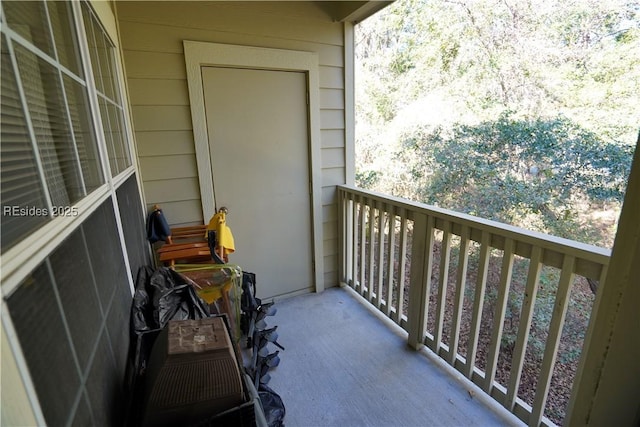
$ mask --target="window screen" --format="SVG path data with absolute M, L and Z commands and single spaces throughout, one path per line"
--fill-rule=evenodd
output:
M 46 261 L 24 280 L 22 284 L 8 300 L 7 305 L 31 375 L 47 423 L 52 426 L 66 425 L 81 382 L 76 364 L 71 352 L 71 345 L 65 330 L 64 319 L 57 300 L 48 261 Z
M 15 328 L 47 425 L 55 426 L 70 425 L 122 425 L 125 401 L 122 389 L 125 376 L 129 337 L 129 314 L 132 298 L 116 227 L 112 199 L 107 199 L 90 217 L 45 259 L 7 299 L 8 310 Z M 73 406 L 79 397 L 81 402 L 79 406 Z
M 132 277 L 136 279 L 138 270 L 141 266 L 150 265 L 149 244 L 146 238 L 144 219 L 144 213 L 142 209 L 138 188 L 135 175 L 133 175 L 119 187 L 116 194 L 120 211 L 120 215 L 129 259 Z

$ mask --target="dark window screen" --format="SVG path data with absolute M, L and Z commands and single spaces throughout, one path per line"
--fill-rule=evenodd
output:
M 94 425 L 101 425 L 92 420 L 92 414 L 87 403 L 85 396 L 83 396 L 80 401 L 73 420 L 71 427 L 84 427 Z
M 46 262 L 37 268 L 33 272 L 8 299 L 7 305 L 42 408 L 47 423 L 52 426 L 66 425 L 74 402 L 79 391 L 80 381 L 77 366 L 72 355 L 70 343 L 67 336 L 48 267 Z
M 118 398 L 123 395 L 122 378 L 116 370 L 116 368 L 106 333 L 103 333 L 98 343 L 98 351 L 96 352 L 88 378 L 86 387 L 94 418 L 99 424 L 107 426 L 118 426 L 123 425 L 125 409 L 122 404 L 123 400 Z
M 51 256 L 50 259 L 56 283 L 73 342 L 82 370 L 86 369 L 91 354 L 94 348 L 102 319 L 88 256 L 80 230 L 76 230 Z
M 141 204 L 140 197 L 135 175 L 131 175 L 116 191 L 127 251 L 128 253 L 132 277 L 136 279 L 138 270 L 141 266 L 150 265 L 149 247 L 146 237 L 144 217 Z
M 129 315 L 132 298 L 123 255 L 118 235 L 112 199 L 108 199 L 27 278 L 7 299 L 8 307 L 47 425 L 122 425 L 124 408 L 123 388 L 129 339 Z M 73 405 L 80 398 L 79 405 Z
M 127 281 L 127 274 L 117 229 L 112 202 L 110 198 L 95 212 L 91 216 L 82 226 L 96 282 L 100 302 L 103 312 L 107 311 L 117 288 L 124 288 L 130 298 L 130 293 Z

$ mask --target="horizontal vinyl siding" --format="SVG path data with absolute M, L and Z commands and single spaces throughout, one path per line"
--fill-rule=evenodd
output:
M 132 110 L 136 131 L 142 132 L 147 131 L 171 131 L 192 130 L 191 114 L 189 106 L 163 105 L 158 105 L 150 106 L 133 106 Z
M 329 66 L 325 66 L 321 65 L 319 68 L 320 89 L 344 89 L 343 71 L 342 67 Z
M 148 157 L 140 158 L 140 164 L 142 171 L 142 178 L 145 183 L 151 181 L 180 178 L 197 177 L 196 163 L 195 156 L 189 155 L 177 155 L 173 156 L 166 156 Z
M 187 177 L 185 178 L 163 179 L 162 180 L 148 181 L 146 187 L 146 195 L 147 199 L 156 201 L 156 203 L 161 204 L 173 201 L 167 199 L 167 194 L 175 195 L 176 194 L 180 194 L 180 201 L 186 201 L 199 199 L 200 196 L 197 177 Z M 172 197 L 174 202 L 176 197 Z
M 314 52 L 319 55 L 319 86 L 322 180 L 323 226 L 324 268 L 325 286 L 335 286 L 337 282 L 337 254 L 335 185 L 345 183 L 344 57 L 342 24 L 333 22 L 320 7 L 311 2 L 227 2 L 214 4 L 206 2 L 119 2 L 117 6 L 121 36 L 141 172 L 146 199 L 149 206 L 160 204 L 172 225 L 185 225 L 203 222 L 200 199 L 183 48 L 183 40 L 188 40 Z
M 154 106 L 161 105 L 190 106 L 188 94 L 187 83 L 185 80 L 163 79 L 129 79 L 131 87 L 129 93 L 132 104 L 138 106 Z
M 162 46 L 162 52 L 178 54 L 183 54 L 183 47 L 182 40 L 211 41 L 214 37 L 216 43 L 231 44 L 271 48 L 276 47 L 282 49 L 309 51 L 309 42 L 296 39 L 283 39 L 275 37 L 271 34 L 259 37 L 235 32 L 218 31 L 214 28 L 206 30 L 182 27 L 173 27 L 162 24 L 154 24 L 135 22 L 121 22 L 121 37 L 131 40 L 128 49 L 141 52 L 156 52 L 158 45 Z M 312 49 L 318 54 L 320 64 L 324 66 L 343 67 L 344 63 L 342 45 L 321 44 L 315 43 Z M 157 31 L 158 25 L 164 26 L 162 32 Z
M 299 13 L 292 15 L 290 3 L 282 5 L 275 1 L 265 5 L 254 2 L 207 2 L 203 1 L 177 2 L 158 2 L 143 1 L 139 2 L 126 2 L 126 8 L 118 4 L 119 20 L 124 21 L 165 25 L 172 27 L 205 30 L 213 30 L 232 34 L 236 33 L 259 38 L 268 38 L 307 41 L 321 44 L 341 46 L 343 42 L 342 31 L 335 30 L 341 28 L 341 24 L 335 24 L 316 4 L 298 4 Z
M 177 155 L 181 155 L 186 154 L 195 155 L 195 149 L 193 139 L 193 132 L 190 130 L 164 131 L 141 131 L 137 132 L 137 138 L 138 156 L 143 157 Z
M 340 148 L 344 149 L 345 145 L 345 134 L 344 129 L 322 129 L 321 134 L 322 148 Z
M 324 108 L 331 109 L 337 109 L 344 110 L 344 89 L 335 89 L 323 88 L 320 92 L 320 103 Z

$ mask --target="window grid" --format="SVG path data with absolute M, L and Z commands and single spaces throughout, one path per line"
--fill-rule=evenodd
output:
M 55 217 L 59 207 L 70 207 L 104 184 L 109 175 L 114 177 L 128 170 L 132 165 L 114 51 L 116 47 L 110 40 L 92 8 L 84 2 L 74 8 L 73 2 L 43 2 L 31 2 L 23 8 L 14 4 L 0 4 L 0 29 L 4 38 L 3 49 L 9 58 L 28 134 L 24 137 L 31 141 L 32 155 L 36 165 L 39 184 L 42 188 L 49 220 Z M 2 252 L 10 248 L 20 240 L 12 241 L 3 234 Z M 32 233 L 50 221 L 34 222 Z M 30 80 L 40 82 L 30 86 Z M 10 222 L 3 217 L 3 225 Z
M 100 102 L 100 109 L 103 125 L 103 131 L 109 153 L 110 167 L 112 176 L 116 176 L 132 165 L 131 158 L 128 147 L 124 123 L 124 110 L 119 86 L 115 78 L 118 74 L 114 56 L 115 46 L 108 37 L 94 13 L 87 4 L 83 3 L 82 8 L 83 18 L 89 46 L 92 70 L 95 78 L 97 95 Z

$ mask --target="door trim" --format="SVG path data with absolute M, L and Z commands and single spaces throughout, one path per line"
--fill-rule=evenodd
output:
M 324 269 L 322 231 L 322 189 L 319 92 L 318 53 L 276 49 L 201 42 L 183 40 L 191 112 L 203 216 L 206 221 L 215 214 L 215 205 L 206 118 L 201 67 L 210 66 L 305 72 L 307 76 L 309 143 L 309 158 L 311 197 L 311 234 L 313 254 L 312 266 L 316 293 L 324 290 Z

